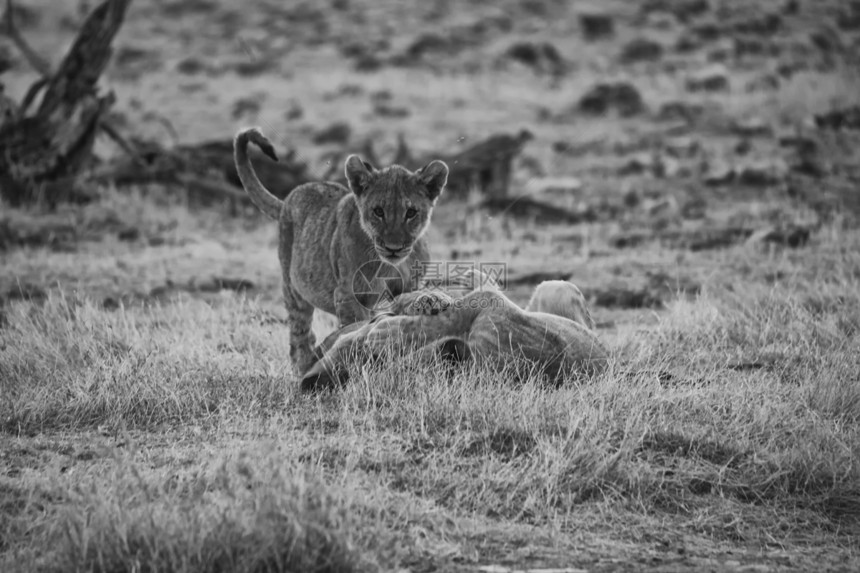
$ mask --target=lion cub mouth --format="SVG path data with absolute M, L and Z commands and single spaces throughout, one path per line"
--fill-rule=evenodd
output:
M 377 248 L 376 251 L 382 260 L 393 265 L 397 265 L 403 262 L 412 252 L 411 246 L 394 251 L 389 249 Z

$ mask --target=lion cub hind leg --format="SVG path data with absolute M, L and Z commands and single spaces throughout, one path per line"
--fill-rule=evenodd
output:
M 285 306 L 288 313 L 288 318 L 290 334 L 290 357 L 294 373 L 299 377 L 315 362 L 314 348 L 316 340 L 311 329 L 314 309 L 313 305 L 306 301 L 288 284 L 284 284 L 283 291 Z

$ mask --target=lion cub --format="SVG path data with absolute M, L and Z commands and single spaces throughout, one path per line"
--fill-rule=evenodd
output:
M 258 128 L 248 128 L 237 133 L 234 140 L 234 157 L 239 178 L 254 204 L 266 215 L 279 221 L 279 257 L 283 279 L 283 292 L 290 328 L 290 356 L 295 374 L 300 375 L 314 362 L 312 349 L 316 341 L 311 326 L 314 307 L 336 315 L 341 327 L 370 318 L 374 293 L 382 291 L 390 297 L 413 290 L 422 274 L 422 263 L 429 260 L 428 249 L 422 237 L 429 225 L 433 208 L 447 182 L 448 166 L 440 160 L 433 161 L 414 172 L 397 165 L 378 170 L 353 154 L 344 163 L 349 189 L 334 182 L 313 182 L 300 185 L 290 192 L 284 201 L 279 200 L 260 182 L 249 160 L 247 146 L 252 141 L 268 156 L 277 161 L 273 146 Z

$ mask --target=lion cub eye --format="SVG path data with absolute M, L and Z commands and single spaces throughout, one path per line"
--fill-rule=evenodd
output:
M 417 210 L 413 208 L 408 208 L 406 211 L 405 216 L 407 220 L 414 218 L 417 214 Z
M 384 218 L 384 211 L 382 207 L 375 207 L 373 210 L 373 214 L 381 219 Z

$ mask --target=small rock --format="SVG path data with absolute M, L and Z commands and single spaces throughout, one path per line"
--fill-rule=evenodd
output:
M 664 49 L 661 43 L 645 38 L 636 38 L 625 45 L 621 52 L 620 59 L 621 63 L 630 64 L 646 61 L 656 61 L 663 57 Z
M 642 210 L 650 217 L 655 217 L 668 215 L 672 215 L 679 212 L 679 209 L 677 201 L 673 196 L 666 196 L 657 198 L 645 200 L 642 204 Z
M 522 63 L 538 71 L 549 73 L 557 73 L 561 71 L 564 65 L 563 59 L 557 48 L 552 44 L 548 42 L 518 42 L 513 44 L 507 49 L 506 54 L 509 58 Z
M 679 22 L 685 22 L 694 17 L 700 16 L 706 13 L 711 9 L 708 0 L 648 0 L 641 4 L 640 12 L 644 14 L 657 11 L 671 13 L 677 18 Z
M 615 82 L 611 83 L 601 83 L 594 86 L 579 100 L 578 109 L 583 113 L 590 115 L 603 115 L 614 109 L 621 117 L 630 117 L 644 112 L 646 107 L 639 91 L 632 84 L 625 82 Z
M 243 97 L 235 101 L 232 107 L 231 113 L 232 119 L 238 119 L 244 116 L 253 116 L 259 113 L 261 107 L 261 103 L 258 98 L 252 97 Z
M 383 61 L 373 54 L 362 54 L 354 59 L 354 69 L 359 72 L 370 72 L 379 70 L 383 65 Z
M 562 195 L 568 195 L 576 193 L 582 189 L 583 184 L 580 179 L 573 177 L 554 177 L 550 178 L 541 178 L 533 179 L 526 185 L 530 193 L 542 193 Z
M 728 77 L 728 73 L 725 67 L 720 65 L 714 65 L 706 68 L 688 78 L 685 85 L 688 91 L 693 92 L 722 92 L 730 90 L 730 83 Z
M 667 154 L 677 159 L 687 158 L 687 159 L 696 157 L 701 150 L 701 146 L 698 140 L 692 137 L 683 136 L 667 140 L 664 144 L 665 149 Z
M 413 60 L 421 58 L 427 54 L 432 53 L 444 53 L 449 52 L 452 48 L 452 44 L 450 40 L 436 33 L 429 32 L 421 35 L 412 42 L 406 49 L 405 55 Z
M 736 59 L 740 59 L 746 57 L 766 56 L 777 57 L 781 51 L 779 45 L 774 43 L 757 38 L 751 38 L 743 37 L 734 39 L 733 44 L 734 55 Z
M 681 165 L 678 161 L 673 158 L 667 156 L 659 155 L 655 164 L 653 172 L 654 176 L 660 178 L 672 178 L 689 175 L 689 170 Z
M 838 33 L 834 30 L 829 28 L 823 28 L 810 33 L 810 41 L 812 45 L 825 54 L 832 54 L 838 52 L 845 52 L 845 47 Z
M 411 113 L 411 112 L 408 108 L 400 106 L 395 106 L 385 103 L 378 103 L 373 110 L 375 115 L 395 119 L 400 119 L 408 117 Z
M 618 174 L 622 176 L 631 175 L 639 175 L 647 172 L 652 174 L 656 162 L 654 157 L 650 153 L 644 152 L 635 155 L 631 158 L 618 170 Z
M 141 234 L 140 229 L 136 227 L 126 227 L 118 232 L 118 239 L 121 241 L 135 241 L 140 238 Z
M 632 309 L 661 307 L 663 300 L 649 289 L 645 287 L 636 287 L 627 285 L 621 282 L 617 282 L 599 290 L 583 289 L 583 293 L 591 302 L 594 306 L 612 308 Z
M 854 1 L 850 6 L 843 8 L 839 13 L 836 20 L 837 26 L 844 31 L 860 30 L 860 3 Z
M 179 73 L 187 75 L 195 75 L 206 71 L 208 68 L 206 64 L 198 58 L 192 56 L 183 59 L 177 64 L 176 68 Z
M 518 159 L 518 169 L 525 173 L 530 179 L 540 178 L 546 176 L 546 170 L 541 162 L 538 158 L 528 154 L 522 154 Z
M 848 108 L 838 109 L 814 116 L 815 125 L 820 129 L 839 130 L 860 130 L 860 105 L 849 107 Z
M 212 284 L 216 286 L 218 290 L 228 290 L 240 292 L 255 288 L 255 284 L 251 281 L 247 279 L 241 278 L 214 277 L 212 280 Z
M 300 119 L 304 116 L 304 112 L 302 106 L 297 102 L 294 101 L 289 103 L 288 107 L 284 114 L 284 118 L 288 121 L 294 121 Z
M 690 28 L 690 32 L 695 35 L 696 38 L 703 42 L 713 42 L 721 38 L 724 32 L 722 26 L 721 26 L 715 22 L 705 22 L 694 25 Z
M 317 132 L 312 139 L 313 143 L 319 145 L 332 143 L 337 144 L 346 144 L 350 139 L 352 132 L 351 127 L 345 122 L 336 122 Z
M 684 54 L 694 52 L 702 47 L 703 43 L 691 34 L 685 32 L 676 40 L 674 47 L 677 52 Z
M 19 283 L 9 289 L 6 294 L 5 300 L 9 301 L 14 300 L 18 300 L 39 301 L 47 298 L 47 293 L 42 287 L 27 283 Z
M 814 154 L 818 149 L 818 143 L 813 139 L 794 132 L 788 132 L 790 133 L 785 133 L 779 137 L 778 141 L 781 147 L 795 149 L 798 153 L 807 154 Z
M 653 12 L 646 15 L 644 25 L 662 31 L 671 31 L 675 29 L 677 25 L 677 19 L 670 14 L 662 12 Z
M 271 71 L 277 66 L 277 61 L 273 58 L 264 58 L 260 57 L 246 61 L 243 60 L 232 65 L 232 70 L 238 75 L 244 77 L 250 77 L 257 76 Z
M 735 122 L 732 126 L 732 131 L 736 134 L 745 137 L 755 137 L 772 136 L 773 132 L 772 128 L 766 121 L 759 117 L 752 117 L 750 118 L 742 119 Z
M 737 32 L 748 34 L 753 34 L 763 36 L 769 36 L 778 32 L 782 27 L 782 18 L 778 14 L 770 13 L 759 17 L 749 18 L 744 18 L 739 20 L 735 23 L 734 28 Z
M 607 14 L 597 13 L 583 13 L 579 15 L 579 21 L 580 27 L 586 40 L 593 41 L 614 36 L 615 31 L 613 18 Z
M 707 57 L 708 62 L 716 63 L 725 62 L 729 61 L 732 57 L 732 52 L 731 48 L 723 46 L 724 47 L 718 47 L 708 52 Z
M 742 156 L 749 154 L 752 150 L 752 145 L 751 141 L 747 138 L 743 138 L 734 146 L 734 150 L 735 154 Z
M 704 219 L 707 213 L 707 201 L 702 197 L 694 197 L 685 201 L 680 207 L 680 214 L 684 219 L 693 220 L 697 220 Z
M 623 198 L 623 204 L 627 207 L 632 209 L 636 207 L 641 203 L 642 199 L 640 193 L 637 189 L 633 188 L 624 193 Z
M 828 168 L 813 156 L 802 155 L 791 167 L 791 171 L 816 178 L 824 178 L 828 173 Z
M 718 186 L 730 183 L 735 179 L 736 171 L 729 165 L 720 163 L 720 164 L 710 166 L 707 172 L 703 178 L 704 183 L 709 186 Z
M 673 101 L 663 104 L 660 108 L 657 115 L 659 120 L 666 121 L 673 121 L 682 120 L 688 123 L 693 123 L 702 116 L 706 112 L 704 106 L 680 101 Z
M 784 161 L 778 160 L 761 161 L 744 165 L 737 172 L 737 181 L 744 185 L 759 187 L 774 185 L 783 182 L 788 172 L 788 167 Z
M 779 77 L 770 73 L 766 73 L 748 82 L 745 87 L 745 91 L 748 93 L 753 93 L 763 91 L 773 91 L 779 89 L 781 85 Z
M 781 62 L 776 68 L 776 72 L 778 76 L 785 79 L 789 79 L 798 73 L 808 70 L 809 66 L 807 62 L 789 61 L 787 62 Z
M 375 104 L 380 103 L 385 103 L 389 102 L 393 100 L 393 93 L 388 89 L 380 89 L 370 93 L 370 97 L 371 101 Z
M 756 231 L 747 239 L 746 244 L 751 245 L 766 243 L 775 244 L 792 248 L 804 247 L 809 241 L 811 234 L 811 228 L 795 225 L 790 225 L 785 227 L 773 226 Z

